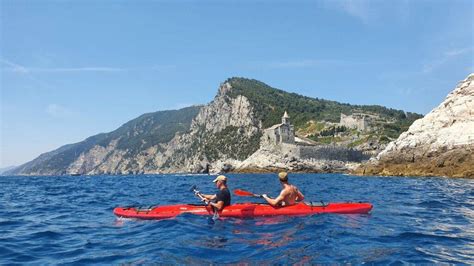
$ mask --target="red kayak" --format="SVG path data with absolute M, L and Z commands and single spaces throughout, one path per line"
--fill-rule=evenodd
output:
M 219 214 L 220 217 L 227 217 L 246 218 L 266 216 L 287 215 L 287 216 L 308 215 L 323 213 L 350 214 L 364 214 L 369 212 L 374 207 L 369 203 L 330 203 L 326 204 L 310 202 L 302 202 L 295 205 L 284 207 L 273 207 L 267 204 L 251 203 L 243 203 L 231 205 L 224 208 Z M 213 211 L 211 207 L 203 205 L 181 204 L 179 205 L 157 206 L 147 208 L 139 207 L 118 207 L 114 209 L 114 214 L 119 217 L 145 219 L 158 219 L 171 218 L 186 213 L 198 215 L 212 215 Z

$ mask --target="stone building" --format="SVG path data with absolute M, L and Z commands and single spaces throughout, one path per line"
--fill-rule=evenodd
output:
M 261 143 L 263 148 L 272 150 L 285 157 L 289 158 L 293 157 L 298 159 L 327 160 L 358 161 L 367 160 L 370 156 L 365 155 L 361 152 L 348 148 L 329 145 L 317 145 L 304 142 L 301 138 L 296 138 L 294 128 L 290 122 L 290 118 L 286 111 L 282 118 L 282 122 L 264 130 Z
M 340 122 L 339 124 L 348 128 L 360 130 L 358 131 L 364 131 L 369 129 L 369 125 L 365 115 L 363 114 L 358 114 L 346 115 L 342 113 L 341 114 Z
M 271 127 L 264 130 L 264 141 L 270 144 L 277 145 L 282 143 L 295 144 L 295 138 L 294 127 L 290 123 L 290 118 L 285 110 L 285 112 L 282 118 L 282 123 L 274 125 Z

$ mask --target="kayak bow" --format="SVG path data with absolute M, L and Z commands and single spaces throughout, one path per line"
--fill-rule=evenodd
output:
M 291 206 L 283 207 L 273 207 L 267 204 L 253 203 L 244 203 L 234 204 L 226 207 L 218 214 L 222 217 L 248 218 L 255 217 L 284 215 L 288 216 L 309 215 L 323 213 L 348 214 L 362 214 L 370 212 L 373 207 L 371 203 L 331 203 L 325 204 L 314 202 L 302 202 Z M 186 213 L 198 215 L 212 215 L 213 211 L 211 207 L 203 205 L 183 204 L 173 205 L 155 206 L 146 208 L 136 207 L 118 207 L 114 209 L 114 214 L 119 217 L 127 218 L 148 219 L 158 219 L 171 218 Z

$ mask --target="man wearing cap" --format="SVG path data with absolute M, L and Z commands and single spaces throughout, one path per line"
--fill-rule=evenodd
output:
M 202 195 L 208 202 L 209 200 L 209 205 L 213 206 L 214 207 L 219 211 L 220 211 L 225 207 L 230 205 L 231 203 L 231 196 L 229 191 L 227 187 L 227 179 L 224 175 L 219 175 L 215 180 L 214 178 L 213 182 L 216 183 L 216 187 L 220 190 L 217 194 L 211 195 Z
M 281 184 L 283 188 L 280 194 L 277 198 L 273 199 L 264 194 L 262 196 L 270 205 L 275 207 L 278 206 L 288 206 L 293 205 L 298 202 L 304 200 L 304 195 L 299 191 L 297 187 L 288 183 L 288 174 L 285 172 L 280 172 L 278 175 Z

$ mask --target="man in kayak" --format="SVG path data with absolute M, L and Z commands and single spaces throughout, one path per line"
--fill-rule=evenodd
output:
M 227 179 L 224 175 L 220 175 L 212 182 L 216 183 L 216 187 L 220 190 L 217 194 L 211 195 L 207 195 L 203 194 L 201 195 L 205 200 L 209 202 L 208 204 L 214 207 L 219 211 L 220 211 L 225 207 L 230 205 L 231 203 L 231 196 L 227 186 Z
M 285 172 L 280 172 L 278 175 L 281 184 L 283 188 L 280 194 L 277 198 L 273 199 L 264 194 L 262 196 L 270 205 L 275 207 L 278 206 L 288 206 L 293 205 L 300 201 L 304 201 L 304 195 L 299 191 L 297 187 L 288 183 L 288 174 Z

